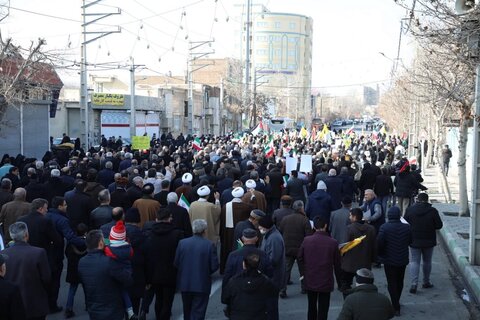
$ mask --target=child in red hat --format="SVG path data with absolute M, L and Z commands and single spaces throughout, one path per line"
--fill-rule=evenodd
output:
M 110 245 L 105 246 L 105 254 L 109 257 L 113 259 L 116 263 L 120 264 L 121 268 L 127 270 L 131 273 L 132 271 L 131 263 L 130 261 L 133 256 L 133 250 L 130 244 L 126 240 L 126 231 L 125 227 L 124 222 L 120 220 L 121 221 L 117 221 L 116 225 L 112 227 L 109 236 Z M 134 314 L 131 300 L 126 289 L 123 289 L 122 295 L 124 302 L 126 311 L 129 319 L 135 318 L 135 314 Z

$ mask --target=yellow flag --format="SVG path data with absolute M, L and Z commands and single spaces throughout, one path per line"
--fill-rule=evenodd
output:
M 386 126 L 382 126 L 381 130 L 380 128 L 380 133 L 384 135 L 388 132 L 387 131 L 385 127 Z
M 300 130 L 300 135 L 302 138 L 306 138 L 308 134 L 308 132 L 305 127 L 302 127 L 301 132 Z
M 366 237 L 366 235 L 364 235 L 346 243 L 339 245 L 340 247 L 340 251 L 341 255 L 343 255 L 361 243 Z

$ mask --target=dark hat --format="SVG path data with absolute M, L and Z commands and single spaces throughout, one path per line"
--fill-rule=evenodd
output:
M 270 229 L 274 224 L 272 218 L 269 216 L 263 216 L 259 221 L 259 225 L 263 227 L 263 228 Z
M 392 206 L 391 209 L 390 207 L 387 213 L 387 216 L 389 220 L 399 220 L 401 215 L 401 213 L 400 208 L 396 206 Z
M 154 191 L 154 187 L 152 183 L 149 183 L 145 184 L 142 188 L 142 193 L 145 194 L 152 194 Z
M 371 270 L 364 268 L 357 270 L 356 275 L 356 282 L 359 284 L 373 284 L 374 280 L 374 276 Z
M 247 239 L 252 239 L 258 236 L 257 231 L 251 228 L 247 228 L 243 230 L 242 235 L 244 237 Z
M 4 254 L 0 254 L 0 266 L 1 266 L 8 260 L 8 256 Z
M 125 222 L 132 223 L 140 223 L 141 219 L 140 218 L 139 210 L 136 208 L 130 208 L 126 211 L 125 216 Z
M 262 210 L 258 209 L 255 209 L 251 211 L 250 216 L 257 219 L 261 219 L 261 218 L 266 216 L 266 215 Z

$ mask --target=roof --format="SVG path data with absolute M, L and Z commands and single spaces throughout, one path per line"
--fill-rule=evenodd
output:
M 30 67 L 26 68 L 20 77 L 20 81 L 27 81 L 31 83 L 45 85 L 52 87 L 56 87 L 60 88 L 63 87 L 63 83 L 52 65 L 46 63 L 38 62 L 33 62 Z M 15 77 L 25 60 L 21 58 L 14 58 L 8 57 L 0 61 L 0 75 L 4 75 L 11 78 Z

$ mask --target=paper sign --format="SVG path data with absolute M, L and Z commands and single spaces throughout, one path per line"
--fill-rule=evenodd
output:
M 133 136 L 132 139 L 132 149 L 135 150 L 142 150 L 149 149 L 150 147 L 150 138 L 147 136 Z
M 292 170 L 297 170 L 297 162 L 298 164 L 297 158 L 291 157 L 287 157 L 286 160 L 286 173 L 290 175 Z
M 312 155 L 301 155 L 300 170 L 298 171 L 308 173 L 312 171 Z

